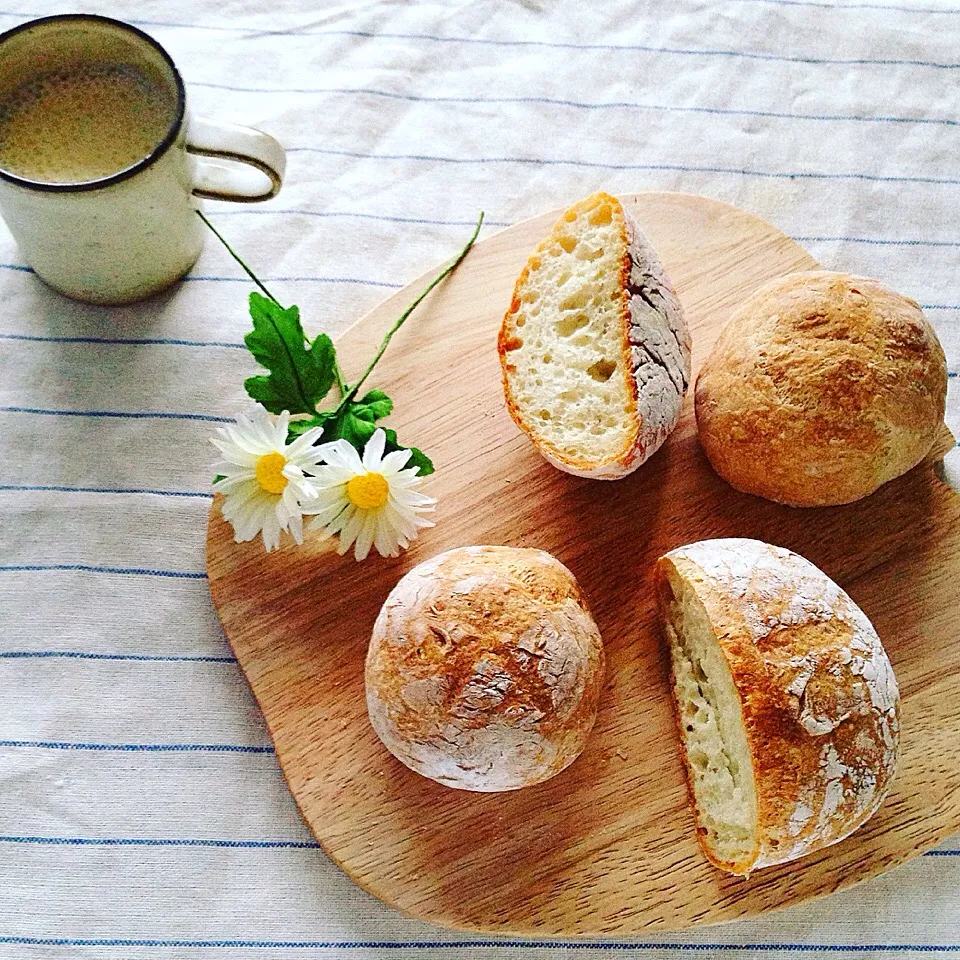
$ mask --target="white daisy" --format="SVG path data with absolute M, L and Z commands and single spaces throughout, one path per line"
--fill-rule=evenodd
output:
M 315 515 L 310 527 L 322 527 L 327 535 L 339 534 L 339 554 L 345 554 L 353 544 L 356 561 L 366 558 L 373 545 L 382 556 L 395 556 L 418 536 L 418 529 L 435 525 L 420 515 L 434 509 L 436 500 L 415 491 L 415 487 L 422 481 L 417 468 L 403 469 L 411 456 L 410 450 L 395 451 L 384 456 L 386 437 L 383 429 L 378 429 L 366 444 L 362 458 L 348 442 L 341 439 L 318 447 L 326 463 L 315 471 L 316 500 L 305 508 L 304 512 Z
M 267 552 L 279 546 L 281 531 L 290 531 L 297 543 L 302 543 L 302 504 L 316 496 L 317 490 L 303 470 L 315 473 L 322 459 L 321 450 L 313 445 L 321 434 L 320 428 L 312 428 L 288 445 L 287 438 L 290 416 L 286 411 L 276 419 L 258 405 L 251 414 L 237 416 L 237 424 L 217 429 L 218 439 L 210 440 L 221 452 L 224 460 L 215 467 L 221 478 L 213 484 L 214 490 L 226 496 L 222 506 L 223 517 L 233 526 L 236 542 L 250 541 L 261 533 Z

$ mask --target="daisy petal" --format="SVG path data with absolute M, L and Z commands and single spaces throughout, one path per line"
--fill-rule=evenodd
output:
M 382 460 L 379 471 L 382 474 L 386 477 L 391 477 L 398 473 L 406 464 L 412 455 L 412 451 L 407 449 L 394 451 L 390 453 Z
M 310 455 L 315 444 L 322 434 L 322 428 L 315 427 L 308 430 L 295 439 L 287 448 L 285 452 L 288 458 L 298 460 L 302 457 Z
M 399 505 L 407 507 L 427 507 L 432 508 L 436 506 L 437 501 L 425 495 L 408 490 L 398 490 L 391 493 L 392 498 Z
M 218 428 L 217 433 L 218 438 L 223 442 L 233 445 L 241 450 L 254 456 L 258 456 L 265 452 L 260 444 L 255 441 L 249 436 L 239 431 L 235 425 L 232 425 L 224 428 Z
M 367 442 L 364 450 L 362 462 L 364 468 L 368 471 L 378 471 L 383 455 L 385 449 L 386 437 L 384 430 L 378 428 Z
M 310 525 L 311 530 L 321 527 L 325 528 L 333 524 L 345 508 L 345 504 L 337 503 L 325 509 L 312 514 Z M 331 533 L 336 531 L 330 530 Z
M 352 475 L 364 472 L 364 468 L 356 449 L 345 440 L 341 439 L 317 447 L 318 452 L 322 452 L 324 459 L 333 465 L 349 468 Z
M 259 486 L 256 482 L 254 474 L 247 471 L 241 471 L 236 474 L 225 475 L 222 479 L 212 484 L 212 489 L 217 492 L 227 494 L 235 491 L 239 488 L 246 484 L 255 484 Z M 222 469 L 219 471 L 222 476 Z
M 356 510 L 343 525 L 339 533 L 340 543 L 339 552 L 342 554 L 347 552 L 362 530 L 364 519 L 362 511 Z
M 374 542 L 377 549 L 381 556 L 387 557 L 394 555 L 397 550 L 398 541 L 395 534 L 387 524 L 380 522 L 377 526 Z
M 356 508 L 351 505 L 347 505 L 335 518 L 327 522 L 326 526 L 332 534 L 338 534 L 343 528 L 353 517 L 356 512 Z
M 303 530 L 302 515 L 298 512 L 289 515 L 288 529 L 297 544 L 303 544 Z
M 368 554 L 373 543 L 377 528 L 377 519 L 374 511 L 367 511 L 367 515 L 363 519 L 363 523 L 357 537 L 355 547 L 355 557 L 358 562 L 364 560 Z
M 299 492 L 296 486 L 292 483 L 288 483 L 281 496 L 280 500 L 286 513 L 291 514 L 295 513 L 299 515 L 301 513 Z
M 270 517 L 265 520 L 262 532 L 262 537 L 266 551 L 269 552 L 279 547 L 281 528 L 275 517 Z
M 243 467 L 253 467 L 260 456 L 243 450 L 238 445 L 234 444 L 227 440 L 221 440 L 214 438 L 210 441 L 220 452 L 226 462 L 230 463 Z
M 309 514 L 319 514 L 335 505 L 342 506 L 349 502 L 345 495 L 342 486 L 337 488 L 316 490 L 314 496 L 303 504 L 303 512 Z

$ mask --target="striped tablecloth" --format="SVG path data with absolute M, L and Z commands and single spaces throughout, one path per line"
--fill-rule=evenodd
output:
M 190 278 L 167 296 L 132 308 L 106 311 L 63 300 L 30 274 L 5 230 L 0 245 L 0 958 L 389 957 L 544 958 L 607 956 L 672 957 L 689 950 L 752 956 L 865 953 L 894 957 L 960 951 L 960 839 L 879 879 L 814 904 L 757 920 L 648 940 L 524 944 L 461 936 L 402 917 L 355 887 L 313 843 L 281 778 L 263 721 L 213 615 L 203 571 L 212 430 L 238 409 L 252 362 L 241 346 L 248 283 L 222 249 L 211 242 Z M 824 266 L 878 276 L 922 302 L 941 334 L 954 372 L 960 357 L 960 7 L 923 0 L 902 3 L 763 0 L 580 3 L 502 2 L 276 2 L 269 11 L 252 0 L 87 0 L 84 8 L 128 19 L 157 36 L 181 65 L 195 112 L 261 125 L 289 146 L 289 175 L 280 198 L 259 207 L 208 206 L 214 219 L 286 301 L 300 304 L 308 329 L 338 332 L 392 290 L 457 249 L 481 206 L 489 213 L 484 234 L 592 191 L 680 190 L 719 198 L 758 213 L 807 245 Z M 1 27 L 61 9 L 49 0 L 32 0 L 33 7 L 0 12 Z M 950 413 L 956 431 L 960 407 L 954 390 Z

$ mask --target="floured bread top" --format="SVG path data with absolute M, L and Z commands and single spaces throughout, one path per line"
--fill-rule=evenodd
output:
M 467 547 L 443 553 L 411 570 L 390 594 L 375 624 L 366 667 L 368 708 L 374 726 L 387 748 L 412 769 L 445 784 L 473 790 L 511 790 L 546 779 L 567 766 L 579 753 L 593 723 L 603 672 L 603 655 L 600 636 L 572 575 L 562 564 L 543 551 L 502 547 Z
M 891 664 L 870 621 L 846 593 L 810 562 L 788 550 L 753 540 L 734 538 L 698 542 L 667 554 L 693 580 L 725 652 L 741 698 L 747 735 L 754 756 L 761 848 L 755 867 L 780 862 L 844 838 L 878 808 L 896 768 L 899 743 L 899 693 Z

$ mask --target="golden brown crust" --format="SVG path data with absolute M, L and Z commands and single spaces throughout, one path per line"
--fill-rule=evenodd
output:
M 790 275 L 768 284 L 749 298 L 732 316 L 700 372 L 696 386 L 696 415 L 702 444 L 716 471 L 737 489 L 796 506 L 834 505 L 860 499 L 916 465 L 931 449 L 944 416 L 947 377 L 944 353 L 932 328 L 913 301 L 868 278 L 820 271 Z
M 718 859 L 698 831 L 703 852 L 719 867 L 738 874 L 801 857 L 845 838 L 877 810 L 895 773 L 899 746 L 900 708 L 896 683 L 890 663 L 870 622 L 849 596 L 813 565 L 792 552 L 753 540 L 735 538 L 700 542 L 672 551 L 658 561 L 656 574 L 661 591 L 669 569 L 691 586 L 706 610 L 737 687 L 751 756 L 757 800 L 757 834 L 753 856 L 735 865 Z
M 603 676 L 604 657 L 601 639 L 573 575 L 558 561 L 543 551 L 502 547 L 467 547 L 444 553 L 410 571 L 390 594 L 374 627 L 365 670 L 370 719 L 387 748 L 412 769 L 450 786 L 483 791 L 514 789 L 544 780 L 558 773 L 579 755 L 594 722 Z

